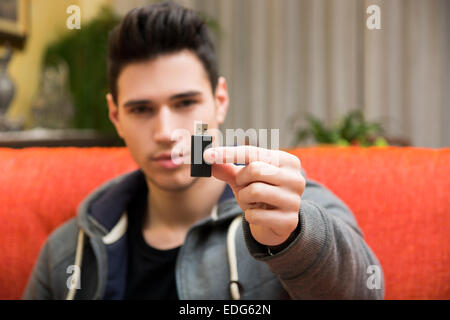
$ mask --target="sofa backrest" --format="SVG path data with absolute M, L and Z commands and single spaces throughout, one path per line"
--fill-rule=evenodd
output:
M 386 148 L 357 148 L 316 147 L 288 150 L 300 158 L 308 177 L 324 184 L 348 204 L 354 213 L 368 243 L 379 259 L 385 274 L 387 299 L 450 299 L 450 293 L 450 175 L 450 149 Z M 75 215 L 77 207 L 81 200 L 100 184 L 113 177 L 138 168 L 126 148 L 38 148 L 16 149 L 0 148 L 0 299 L 15 299 L 20 298 L 41 247 L 51 231 Z

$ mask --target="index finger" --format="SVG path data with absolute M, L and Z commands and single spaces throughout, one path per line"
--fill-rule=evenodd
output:
M 211 164 L 221 164 L 225 163 L 242 164 L 248 164 L 255 161 L 260 161 L 272 164 L 278 166 L 280 162 L 279 160 L 281 153 L 277 150 L 273 150 L 252 146 L 245 145 L 243 146 L 230 146 L 210 148 L 204 152 L 204 157 L 205 161 Z

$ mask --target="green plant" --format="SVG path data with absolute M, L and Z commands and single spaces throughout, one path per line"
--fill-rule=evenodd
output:
M 350 145 L 371 146 L 386 146 L 387 144 L 386 139 L 381 136 L 384 131 L 380 123 L 372 122 L 367 122 L 362 111 L 360 109 L 351 111 L 335 124 L 327 128 L 324 123 L 311 115 L 307 116 L 309 127 L 298 130 L 296 134 L 296 143 L 300 143 L 311 137 L 318 143 L 325 144 L 332 144 L 344 146 Z
M 105 133 L 110 133 L 114 132 L 114 128 L 108 118 L 106 102 L 105 96 L 108 91 L 107 78 L 107 41 L 109 31 L 119 22 L 119 18 L 109 7 L 105 6 L 100 11 L 99 15 L 91 20 L 87 23 L 82 25 L 80 30 L 72 30 L 67 33 L 48 46 L 44 54 L 43 62 L 44 66 L 52 66 L 57 64 L 61 59 L 65 61 L 69 68 L 69 86 L 73 99 L 74 109 L 74 116 L 72 122 L 72 127 L 77 128 L 92 128 Z

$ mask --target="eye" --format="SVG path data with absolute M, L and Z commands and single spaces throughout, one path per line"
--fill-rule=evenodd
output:
M 176 104 L 176 106 L 180 108 L 184 108 L 189 107 L 197 103 L 197 101 L 195 100 L 189 99 L 185 99 L 187 100 L 183 100 Z
M 142 106 L 136 106 L 131 109 L 131 113 L 138 114 L 144 113 L 150 111 L 151 111 L 148 107 Z

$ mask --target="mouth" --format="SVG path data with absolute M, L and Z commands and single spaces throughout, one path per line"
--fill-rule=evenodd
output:
M 172 159 L 171 153 L 167 152 L 158 155 L 153 158 L 153 162 L 159 167 L 163 168 L 164 169 L 173 169 L 178 167 L 187 162 L 185 161 L 189 155 L 190 154 L 181 152 L 177 158 Z

